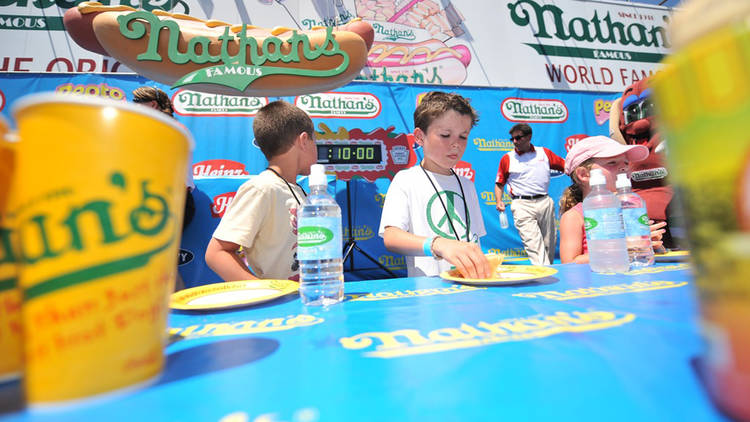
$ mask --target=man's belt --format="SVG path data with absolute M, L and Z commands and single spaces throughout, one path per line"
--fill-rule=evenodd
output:
M 525 200 L 537 199 L 542 198 L 548 196 L 547 194 L 537 194 L 535 195 L 511 195 L 512 200 L 513 199 L 527 199 Z

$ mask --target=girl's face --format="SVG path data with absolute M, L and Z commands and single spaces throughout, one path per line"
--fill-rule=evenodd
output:
M 607 188 L 612 192 L 616 191 L 616 180 L 617 174 L 622 173 L 628 174 L 628 166 L 629 162 L 627 159 L 625 154 L 621 154 L 617 156 L 602 158 L 594 158 L 591 170 L 596 168 L 601 169 L 607 181 Z
M 424 157 L 422 164 L 425 169 L 437 173 L 448 175 L 461 158 L 466 148 L 468 136 L 472 126 L 472 118 L 468 115 L 463 115 L 453 110 L 449 110 L 431 123 L 428 127 L 426 133 L 417 127 L 414 132 L 418 144 L 423 147 Z

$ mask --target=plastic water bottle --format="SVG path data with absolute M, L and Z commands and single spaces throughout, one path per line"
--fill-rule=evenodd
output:
M 505 210 L 499 212 L 499 220 L 500 226 L 503 230 L 509 228 L 509 223 Z
M 625 272 L 629 270 L 629 263 L 620 199 L 607 189 L 605 177 L 600 169 L 591 169 L 590 180 L 591 192 L 586 197 L 583 202 L 584 222 L 591 270 L 595 272 Z
M 621 203 L 626 236 L 626 242 L 631 266 L 637 266 L 639 267 L 653 265 L 655 259 L 651 241 L 649 222 L 645 201 L 637 194 L 632 191 L 631 183 L 626 173 L 617 174 L 616 186 L 617 190 L 617 195 Z
M 340 208 L 334 199 L 327 193 L 327 180 L 323 164 L 313 164 L 309 178 L 310 192 L 305 201 L 298 209 L 298 244 L 297 255 L 300 266 L 300 294 L 303 304 L 311 306 L 326 306 L 340 302 L 343 298 L 344 287 L 342 251 L 342 221 Z

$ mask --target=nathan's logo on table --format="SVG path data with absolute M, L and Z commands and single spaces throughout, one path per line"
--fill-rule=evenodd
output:
M 223 159 L 216 159 L 203 161 L 193 164 L 193 175 L 196 177 L 221 177 L 244 176 L 249 175 L 244 164 L 235 161 Z
M 222 116 L 255 116 L 260 108 L 268 104 L 268 98 L 264 97 L 253 97 L 235 96 L 205 93 L 187 90 L 179 90 L 172 98 L 175 110 L 179 115 L 192 116 L 201 116 L 205 115 Z
M 221 194 L 214 197 L 212 205 L 211 210 L 212 217 L 216 218 L 220 218 L 225 214 L 226 210 L 231 203 L 233 199 L 237 192 L 228 192 Z
M 197 35 L 192 37 L 184 53 L 178 50 L 178 42 L 181 38 L 179 24 L 170 20 L 162 20 L 157 16 L 148 12 L 138 11 L 117 17 L 120 33 L 125 38 L 136 40 L 146 36 L 144 21 L 150 26 L 147 50 L 137 55 L 137 60 L 162 62 L 165 58 L 161 56 L 157 50 L 161 36 L 168 37 L 167 59 L 176 64 L 184 64 L 190 62 L 197 64 L 214 63 L 222 62 L 223 64 L 202 68 L 184 75 L 173 84 L 173 88 L 196 84 L 211 84 L 220 85 L 243 91 L 255 80 L 270 75 L 296 75 L 316 77 L 327 77 L 343 73 L 349 65 L 349 56 L 339 45 L 333 35 L 333 27 L 326 27 L 326 39 L 319 45 L 312 47 L 308 36 L 295 32 L 285 40 L 273 36 L 265 38 L 260 46 L 255 38 L 246 34 L 249 25 L 243 24 L 240 31 L 236 34 L 230 33 L 230 27 L 226 26 L 222 35 L 218 37 L 221 46 L 219 55 L 212 55 L 209 50 L 210 38 Z M 319 70 L 273 66 L 268 64 L 293 62 L 300 63 L 299 49 L 301 45 L 304 59 L 314 60 L 322 56 L 339 56 L 342 62 L 334 68 Z M 227 45 L 236 40 L 241 47 L 236 55 L 230 55 Z M 285 49 L 289 53 L 282 53 Z M 292 46 L 287 48 L 285 44 Z
M 475 347 L 480 347 L 500 343 L 532 340 L 568 332 L 578 333 L 615 327 L 632 322 L 636 315 L 629 313 L 589 310 L 590 311 L 558 312 L 527 317 L 506 319 L 495 322 L 462 323 L 455 327 L 440 328 L 427 332 L 422 332 L 418 329 L 404 329 L 388 332 L 368 332 L 338 339 L 340 343 L 345 349 L 356 350 L 369 349 L 363 355 L 368 357 L 389 358 L 431 353 Z
M 558 123 L 565 122 L 568 118 L 568 110 L 564 103 L 558 100 L 529 99 L 519 98 L 506 98 L 501 104 L 501 111 L 503 115 L 507 120 L 515 122 L 538 123 Z
M 313 226 L 307 226 L 298 228 L 298 247 L 313 247 L 323 245 L 333 240 L 334 236 L 333 232 L 329 229 L 325 227 Z
M 408 27 L 403 27 L 404 29 L 399 25 L 389 25 L 387 26 L 382 23 L 373 23 L 373 27 L 376 35 L 383 39 L 391 41 L 414 41 L 416 37 L 414 30 Z
M 474 138 L 473 143 L 476 147 L 478 151 L 509 151 L 514 149 L 513 141 L 501 139 L 496 139 Z
M 601 18 L 595 9 L 591 17 L 574 17 L 570 19 L 564 15 L 564 10 L 553 4 L 541 4 L 532 0 L 518 0 L 514 3 L 508 3 L 512 22 L 521 27 L 529 26 L 533 31 L 533 36 L 536 40 L 553 39 L 570 46 L 573 39 L 578 46 L 589 42 L 597 48 L 571 47 L 560 45 L 533 43 L 525 43 L 542 55 L 590 59 L 658 63 L 664 58 L 665 54 L 616 49 L 624 46 L 669 48 L 670 44 L 664 27 L 653 25 L 648 26 L 638 23 L 623 23 L 612 19 L 609 12 Z M 665 12 L 660 18 L 666 23 L 670 17 Z M 601 44 L 610 44 L 617 48 L 599 48 Z
M 134 269 L 147 265 L 151 257 L 169 247 L 176 239 L 175 217 L 169 207 L 170 193 L 161 191 L 148 180 L 128 181 L 123 173 L 115 172 L 110 177 L 111 195 L 97 195 L 95 199 L 77 202 L 73 189 L 51 192 L 44 197 L 20 205 L 18 209 L 19 220 L 17 228 L 19 236 L 23 240 L 18 251 L 17 259 L 26 264 L 33 264 L 49 260 L 76 259 L 77 253 L 89 249 L 115 250 L 123 242 L 135 245 L 134 238 L 151 238 L 160 244 L 147 243 L 149 250 L 127 250 L 129 255 L 63 274 L 50 274 L 49 278 L 26 289 L 25 300 L 80 283 Z M 49 212 L 38 211 L 29 214 L 26 210 L 30 207 L 39 210 L 43 209 L 36 202 L 53 199 L 59 201 L 60 207 L 51 207 Z M 137 204 L 129 204 L 116 199 L 135 196 L 140 198 Z
M 321 117 L 352 118 L 375 118 L 380 114 L 382 106 L 378 98 L 374 95 L 368 93 L 352 92 L 350 93 L 329 92 L 325 93 L 299 96 L 295 98 L 295 105 L 308 113 L 312 118 Z

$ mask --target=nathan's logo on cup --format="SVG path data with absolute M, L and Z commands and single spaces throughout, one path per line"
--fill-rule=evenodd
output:
M 187 264 L 193 260 L 194 256 L 194 255 L 191 251 L 184 249 L 179 249 L 178 265 L 183 265 Z
M 381 111 L 381 104 L 378 98 L 374 94 L 354 92 L 350 93 L 328 92 L 319 94 L 303 95 L 295 98 L 295 105 L 308 113 L 312 118 L 321 117 L 352 118 L 373 118 L 378 116 Z
M 538 123 L 558 123 L 565 122 L 568 118 L 568 110 L 564 103 L 558 100 L 531 99 L 517 98 L 506 98 L 501 104 L 501 111 L 503 115 L 507 120 L 515 122 Z
M 571 135 L 566 138 L 565 144 L 565 148 L 566 152 L 569 152 L 573 145 L 582 139 L 583 139 L 589 136 L 590 135 L 584 134 L 574 134 L 576 135 Z
M 210 94 L 187 90 L 180 90 L 175 93 L 172 99 L 177 114 L 188 116 L 202 116 L 206 115 L 219 116 L 252 116 L 256 115 L 258 110 L 269 103 L 268 97 L 250 97 L 234 96 L 215 94 Z
M 301 24 L 304 28 L 309 30 L 315 27 L 333 26 L 333 27 L 341 25 L 347 23 L 356 17 L 352 15 L 350 11 L 344 9 L 339 14 L 329 18 L 323 18 L 322 20 L 318 20 L 306 18 L 301 20 Z M 269 1 L 265 1 L 265 4 L 272 4 L 273 0 Z
M 609 120 L 612 101 L 602 99 L 598 99 L 594 101 L 594 114 L 596 122 L 599 126 L 603 124 Z
M 151 256 L 170 246 L 175 240 L 175 217 L 169 207 L 170 193 L 161 191 L 151 181 L 144 179 L 136 181 L 128 180 L 124 173 L 115 172 L 110 175 L 109 184 L 114 194 L 103 197 L 97 196 L 84 202 L 64 201 L 67 210 L 55 210 L 54 214 L 64 216 L 59 219 L 48 213 L 37 211 L 19 220 L 17 228 L 20 237 L 23 241 L 19 250 L 18 258 L 24 265 L 35 264 L 52 259 L 59 259 L 66 256 L 75 256 L 86 249 L 99 248 L 113 248 L 125 240 L 132 243 L 135 238 L 152 238 L 160 236 L 168 229 L 173 232 L 164 238 L 164 243 L 146 251 L 132 250 L 132 256 L 117 259 L 67 274 L 55 274 L 49 279 L 26 289 L 24 295 L 27 300 L 64 288 L 100 277 L 104 274 L 114 274 L 135 269 L 147 264 Z M 136 204 L 128 205 L 116 200 L 135 191 L 141 200 Z M 74 195 L 74 188 L 49 193 L 48 197 L 65 198 Z M 19 213 L 25 215 L 26 207 L 40 207 L 35 202 L 19 206 Z
M 413 28 L 396 24 L 387 24 L 384 22 L 380 23 L 373 23 L 373 26 L 376 36 L 381 39 L 392 41 L 413 41 L 417 38 Z
M 514 149 L 513 142 L 509 140 L 495 139 L 476 138 L 472 141 L 479 151 L 509 151 Z
M 325 227 L 313 226 L 307 226 L 305 227 L 300 227 L 298 233 L 298 247 L 313 247 L 325 244 L 334 239 L 334 233 L 329 229 Z
M 474 182 L 476 173 L 476 171 L 471 168 L 471 164 L 467 162 L 463 161 L 459 161 L 453 169 L 456 174 L 460 176 L 464 177 Z
M 235 161 L 222 159 L 221 159 L 203 161 L 193 164 L 193 175 L 196 177 L 218 177 L 245 176 L 249 174 L 245 168 L 244 164 Z
M 211 210 L 212 217 L 217 218 L 221 218 L 224 214 L 227 208 L 231 203 L 233 199 L 237 192 L 228 192 L 221 194 L 214 197 L 212 205 Z
M 95 84 L 86 84 L 88 85 L 67 83 L 58 86 L 55 90 L 55 92 L 69 94 L 108 98 L 116 100 L 127 100 L 123 90 L 119 88 L 110 86 L 105 83 Z

